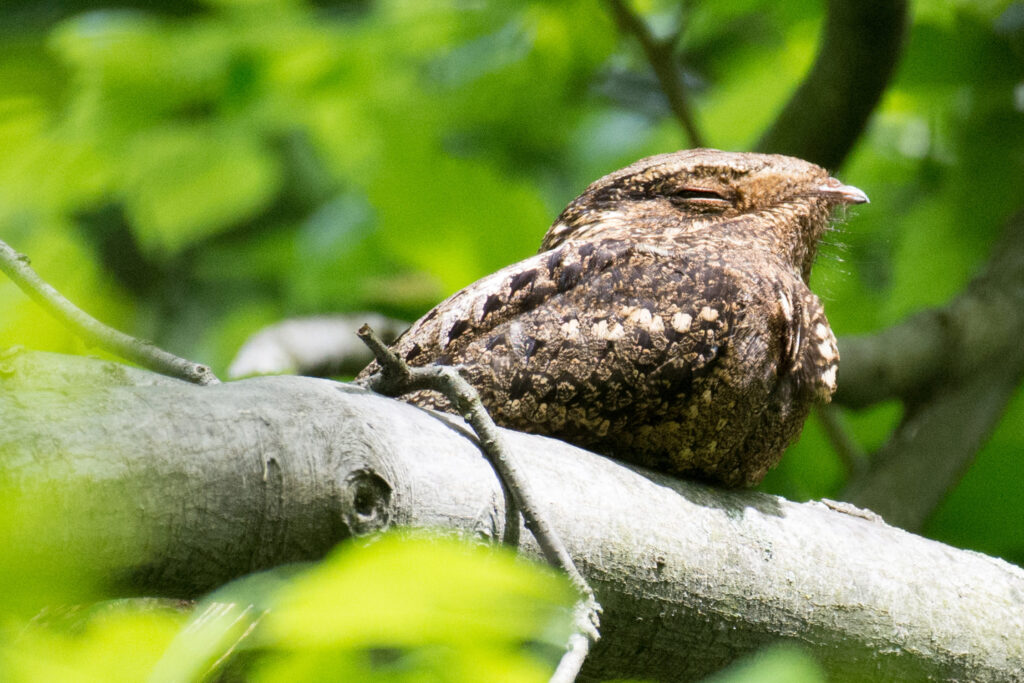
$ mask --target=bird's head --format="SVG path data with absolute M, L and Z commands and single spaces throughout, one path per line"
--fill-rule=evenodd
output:
M 671 239 L 687 241 L 713 230 L 728 240 L 772 250 L 789 261 L 807 277 L 818 241 L 828 226 L 834 207 L 869 201 L 860 189 L 842 184 L 817 165 L 789 156 L 749 153 L 732 153 L 709 149 L 695 149 L 648 157 L 599 179 L 568 205 L 544 237 L 541 250 L 549 250 L 568 240 L 583 239 L 589 240 L 618 235 L 641 241 Z

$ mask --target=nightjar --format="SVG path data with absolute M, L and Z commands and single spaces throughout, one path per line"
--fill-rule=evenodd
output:
M 409 328 L 391 347 L 412 365 L 443 364 L 456 366 L 477 391 L 498 425 L 553 436 L 592 450 L 664 472 L 735 486 L 756 485 L 798 435 L 813 403 L 828 403 L 835 389 L 839 353 L 821 303 L 806 285 L 818 242 L 828 228 L 835 206 L 869 201 L 863 191 L 842 184 L 818 166 L 792 157 L 695 149 L 649 157 L 599 179 L 568 205 L 544 236 L 539 253 L 480 280 L 449 297 Z M 425 390 L 404 399 L 429 408 L 452 410 L 446 398 Z M 361 372 L 362 378 L 377 370 L 375 362 Z

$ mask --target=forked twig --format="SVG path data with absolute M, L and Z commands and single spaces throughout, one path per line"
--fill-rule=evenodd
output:
M 413 368 L 389 349 L 367 324 L 356 333 L 371 350 L 381 367 L 381 371 L 370 377 L 365 384 L 369 389 L 392 397 L 427 388 L 442 393 L 476 432 L 483 450 L 511 495 L 514 504 L 523 516 L 525 525 L 535 537 L 547 561 L 565 572 L 581 597 L 574 610 L 574 619 L 577 630 L 570 639 L 567 650 L 551 680 L 561 682 L 573 681 L 589 651 L 590 644 L 598 640 L 599 613 L 601 609 L 591 588 L 574 563 L 565 546 L 544 515 L 526 476 L 505 444 L 497 427 L 485 408 L 476 391 L 454 367 L 435 365 Z
M 0 269 L 28 296 L 45 310 L 82 338 L 87 344 L 105 349 L 150 370 L 166 375 L 202 385 L 220 383 L 209 367 L 177 357 L 155 346 L 149 342 L 131 337 L 100 322 L 77 307 L 42 279 L 30 266 L 28 258 L 0 240 Z
M 704 147 L 704 141 L 690 108 L 685 87 L 673 59 L 674 38 L 669 40 L 658 40 L 651 32 L 644 20 L 629 8 L 624 0 L 608 0 L 613 17 L 621 32 L 631 35 L 637 40 L 657 78 L 671 110 L 687 134 L 693 147 Z

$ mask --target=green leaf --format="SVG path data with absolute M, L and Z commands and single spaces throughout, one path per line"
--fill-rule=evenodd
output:
M 149 130 L 136 136 L 123 159 L 124 167 L 123 200 L 141 246 L 151 252 L 175 252 L 255 215 L 272 200 L 281 180 L 277 162 L 256 138 L 225 127 L 167 126 Z
M 244 578 L 218 590 L 199 606 L 191 624 L 181 632 L 154 672 L 151 682 L 193 679 L 238 667 L 246 668 L 248 681 L 352 681 L 542 681 L 548 678 L 569 636 L 574 593 L 564 578 L 509 551 L 419 532 L 393 532 L 378 537 L 345 542 L 318 565 L 288 567 Z
M 137 605 L 132 600 L 121 604 L 114 604 L 87 616 L 83 626 L 64 629 L 37 623 L 29 626 L 13 637 L 11 633 L 4 634 L 4 644 L 0 645 L 0 677 L 10 683 L 31 683 L 39 681 L 60 681 L 64 683 L 96 683 L 100 681 L 143 681 L 181 624 L 183 616 L 175 610 L 158 607 L 147 601 Z
M 480 643 L 515 644 L 537 638 L 550 621 L 563 615 L 573 602 L 572 593 L 563 579 L 549 570 L 529 563 L 509 552 L 484 546 L 468 545 L 450 538 L 392 534 L 380 537 L 363 548 L 351 543 L 340 547 L 321 564 L 281 591 L 276 600 L 276 609 L 268 616 L 261 640 L 265 643 L 312 649 L 346 647 L 411 647 L 429 644 L 472 645 Z

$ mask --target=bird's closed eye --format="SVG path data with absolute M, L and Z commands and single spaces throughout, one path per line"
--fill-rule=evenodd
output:
M 683 199 L 717 199 L 724 200 L 725 198 L 718 192 L 711 190 L 692 188 L 684 188 L 672 194 L 674 196 Z
M 705 210 L 709 210 L 725 208 L 731 204 L 730 199 L 720 192 L 704 188 L 690 187 L 684 187 L 669 194 L 669 199 L 676 205 Z

